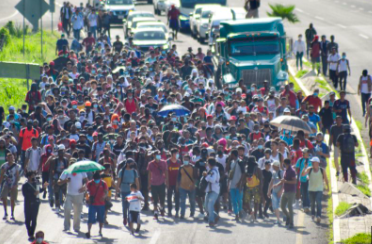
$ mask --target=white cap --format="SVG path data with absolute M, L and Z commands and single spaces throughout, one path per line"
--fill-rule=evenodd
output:
M 75 126 L 77 129 L 81 129 L 81 124 L 78 120 L 75 124 Z
M 278 167 L 280 167 L 280 165 L 279 161 L 274 161 L 272 165 Z
M 65 150 L 65 146 L 63 144 L 59 144 L 58 146 L 58 150 Z
M 290 113 L 291 112 L 289 108 L 285 108 L 283 112 L 286 113 Z
M 242 89 L 240 87 L 236 89 L 236 93 L 240 92 L 241 93 L 242 93 Z
M 309 161 L 313 162 L 317 162 L 320 163 L 320 161 L 318 157 L 314 157 Z

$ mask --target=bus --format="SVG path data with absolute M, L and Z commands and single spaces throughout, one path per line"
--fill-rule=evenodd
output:
M 196 4 L 219 4 L 222 6 L 226 6 L 227 0 L 175 0 L 179 2 L 179 4 L 175 4 L 176 7 L 180 6 L 179 7 L 181 14 L 179 18 L 179 27 L 181 31 L 188 31 L 190 28 L 189 17 L 190 13 L 192 13 Z

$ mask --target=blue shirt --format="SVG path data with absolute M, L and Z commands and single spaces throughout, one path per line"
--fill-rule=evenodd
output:
M 308 116 L 310 121 L 317 127 L 318 124 L 320 120 L 320 118 L 317 114 L 313 113 L 311 116 L 309 112 Z
M 303 170 L 304 169 L 306 160 L 308 161 L 308 167 L 311 167 L 312 165 L 311 161 L 310 160 L 310 159 L 301 158 L 299 159 L 298 160 L 295 166 L 295 167 L 300 169 L 299 173 L 300 175 L 300 182 L 307 182 L 308 180 L 307 175 L 303 176 L 301 175 Z

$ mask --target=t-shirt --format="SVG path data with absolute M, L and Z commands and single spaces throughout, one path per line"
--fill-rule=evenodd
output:
M 322 108 L 319 113 L 319 115 L 321 118 L 322 123 L 324 127 L 329 128 L 333 123 L 334 122 L 333 118 L 332 107 L 328 107 L 330 108 Z
M 299 172 L 300 178 L 300 182 L 306 182 L 308 181 L 308 177 L 307 175 L 303 176 L 302 175 L 302 170 L 303 172 L 305 165 L 307 159 L 308 163 L 307 161 L 308 165 L 308 167 L 311 167 L 312 165 L 311 161 L 310 160 L 310 159 L 301 158 L 299 159 L 298 160 L 295 166 L 295 167 L 300 169 Z
M 169 186 L 175 186 L 177 181 L 177 177 L 179 172 L 179 169 L 181 165 L 181 161 L 180 160 L 176 160 L 176 163 L 172 162 L 172 160 L 169 160 L 167 161 L 168 165 L 168 176 Z
M 39 134 L 37 130 L 33 128 L 30 130 L 27 129 L 29 128 L 25 128 L 21 130 L 19 136 L 21 138 L 23 138 L 22 145 L 22 150 L 26 151 L 28 148 L 32 146 L 31 139 L 34 137 L 38 138 L 39 136 Z
M 21 167 L 17 164 L 14 165 L 16 166 L 10 166 L 9 163 L 6 163 L 1 166 L 1 171 L 4 171 L 8 176 L 8 177 L 4 179 L 5 183 L 10 188 L 14 186 L 17 181 L 17 172 L 19 172 L 20 168 Z M 13 167 L 9 170 L 7 170 L 11 167 Z
M 195 163 L 195 168 L 197 171 L 198 172 L 198 176 L 199 180 L 200 180 L 204 171 L 206 171 L 206 162 L 202 160 L 200 160 Z
M 7 153 L 9 153 L 11 152 L 7 149 L 0 149 L 0 168 L 6 161 L 6 157 Z
M 332 142 L 335 147 L 336 145 L 336 143 L 339 135 L 343 133 L 343 125 L 337 126 L 339 125 L 334 124 L 336 125 L 332 125 L 330 132 L 330 135 L 334 136 L 333 137 L 333 142 Z
M 28 160 L 27 170 L 32 171 L 38 171 L 40 163 L 40 161 L 42 153 L 42 149 L 38 147 L 35 149 L 31 148 L 27 149 L 25 156 L 29 161 Z
M 160 160 L 157 162 L 154 160 L 148 164 L 147 170 L 151 172 L 151 177 L 150 181 L 151 185 L 159 186 L 165 183 L 165 170 L 167 170 L 167 165 L 166 161 L 162 160 Z
M 145 199 L 144 198 L 141 192 L 139 191 L 135 192 L 132 192 L 126 197 L 128 202 L 129 202 L 129 211 L 133 211 L 140 212 L 141 208 L 141 200 Z
M 310 112 L 308 115 L 309 119 L 315 126 L 317 128 L 318 123 L 320 122 L 320 118 L 317 114 L 313 113 L 311 116 Z
M 61 51 L 63 49 L 63 45 L 64 46 L 68 47 L 69 45 L 67 40 L 65 39 L 59 39 L 56 44 L 58 51 Z
M 344 139 L 346 140 L 348 139 L 345 139 L 345 136 L 349 136 L 350 135 L 354 140 L 354 145 L 356 145 L 357 141 L 357 139 L 355 135 L 347 134 L 343 134 L 345 133 L 338 135 L 337 141 L 340 145 L 341 157 L 345 157 L 350 156 L 354 157 L 355 155 L 355 150 L 351 153 L 347 153 L 343 151 L 343 147 Z
M 272 175 L 273 185 L 275 185 L 280 182 L 282 178 L 283 180 L 283 171 L 279 169 L 278 171 L 274 171 Z M 273 187 L 272 191 L 274 192 L 272 193 L 276 193 L 278 192 L 282 189 L 283 185 L 280 185 L 276 187 Z
M 88 181 L 87 188 L 89 195 L 94 197 L 94 202 L 89 204 L 96 206 L 104 206 L 105 204 L 104 198 L 105 194 L 105 192 L 108 192 L 108 188 L 106 183 L 105 182 L 101 180 L 97 185 L 94 181 L 95 180 Z
M 319 152 L 326 154 L 329 154 L 329 149 L 327 145 L 323 142 L 319 143 L 321 144 L 316 144 L 314 149 L 315 153 L 315 157 L 316 155 L 320 160 L 320 165 L 322 168 L 326 168 L 327 165 L 326 158 L 323 156 L 318 155 L 318 151 Z
M 242 170 L 238 160 L 234 160 L 231 165 L 231 170 L 233 170 L 234 174 L 230 182 L 230 187 L 231 189 L 239 187 L 238 186 L 238 184 L 241 179 L 242 174 Z
M 121 52 L 121 51 L 123 47 L 123 43 L 120 41 L 115 41 L 113 44 L 113 46 L 116 52 Z
M 77 195 L 81 195 L 85 193 L 83 192 L 79 192 L 79 190 L 83 185 L 83 179 L 87 178 L 87 174 L 85 173 L 66 173 L 66 171 L 65 171 L 61 174 L 60 179 L 61 180 L 65 180 L 69 178 L 71 179 L 70 182 L 67 183 L 67 194 L 76 196 Z
M 291 165 L 289 168 L 285 170 L 283 178 L 288 181 L 292 181 L 296 179 L 296 173 L 292 167 Z M 296 184 L 292 184 L 284 183 L 284 192 L 296 192 Z
M 340 115 L 342 118 L 343 123 L 348 124 L 349 122 L 347 115 L 347 109 L 350 109 L 350 105 L 348 100 L 341 101 L 340 99 L 338 100 L 336 100 L 333 105 L 334 110 L 339 110 L 341 109 L 341 112 L 338 112 L 336 111 L 336 115 Z
M 118 178 L 119 176 L 121 179 L 120 191 L 123 193 L 131 192 L 130 191 L 130 184 L 134 183 L 136 178 L 138 178 L 138 174 L 136 170 L 132 169 L 125 169 L 124 174 L 122 172 L 124 169 L 121 169 L 118 174 Z
M 85 45 L 86 49 L 86 50 L 90 50 L 95 43 L 95 41 L 94 37 L 88 37 L 83 40 L 83 45 Z
M 318 96 L 310 95 L 306 97 L 304 97 L 306 98 L 302 101 L 308 103 L 308 105 L 310 105 L 314 106 L 314 111 L 317 113 L 320 107 L 322 107 L 322 103 L 321 99 Z

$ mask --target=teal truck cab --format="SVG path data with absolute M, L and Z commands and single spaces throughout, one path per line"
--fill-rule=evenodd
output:
M 214 45 L 214 58 L 213 58 L 215 82 L 220 89 L 226 85 L 232 89 L 238 85 L 239 80 L 242 80 L 244 84 L 249 88 L 254 82 L 260 88 L 265 80 L 269 82 L 270 86 L 274 86 L 277 89 L 289 79 L 287 71 L 286 54 L 286 37 L 283 24 L 281 18 L 261 18 L 257 19 L 251 19 L 224 21 L 220 23 L 219 36 Z

